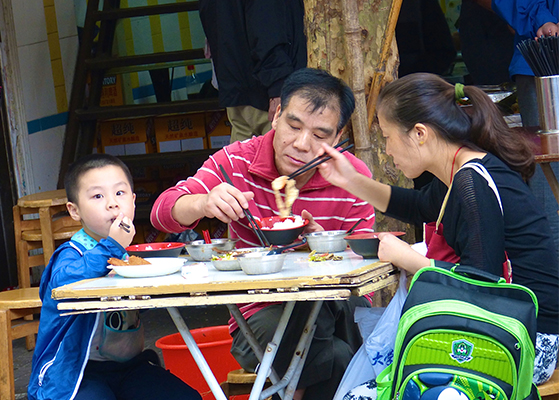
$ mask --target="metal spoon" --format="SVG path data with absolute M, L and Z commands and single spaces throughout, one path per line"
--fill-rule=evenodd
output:
M 273 255 L 280 254 L 284 251 L 288 249 L 298 247 L 303 245 L 307 242 L 307 238 L 303 237 L 301 241 L 296 243 L 291 244 L 286 246 L 276 248 L 269 251 L 266 255 Z
M 361 218 L 346 232 L 346 235 L 350 235 L 360 223 L 366 220 L 366 218 Z

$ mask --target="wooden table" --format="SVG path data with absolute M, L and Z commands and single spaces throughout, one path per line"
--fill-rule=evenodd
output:
M 360 296 L 380 289 L 398 281 L 399 273 L 391 264 L 374 259 L 365 260 L 348 249 L 341 254 L 344 260 L 315 263 L 307 261 L 308 252 L 292 252 L 287 255 L 283 270 L 279 273 L 266 275 L 247 275 L 240 271 L 216 271 L 210 263 L 186 262 L 182 272 L 166 276 L 149 278 L 123 278 L 118 275 L 82 281 L 54 289 L 52 293 L 54 299 L 61 300 L 57 308 L 71 314 L 128 309 L 167 308 L 173 320 L 217 400 L 227 399 L 223 393 L 176 307 L 223 304 L 227 306 L 261 362 L 249 400 L 265 398 L 274 393 L 280 393 L 284 399 L 291 399 L 297 384 L 311 340 L 317 315 L 324 300 L 347 300 L 351 295 Z M 278 301 L 287 303 L 273 339 L 263 352 L 235 304 L 240 303 Z M 302 335 L 286 376 L 281 379 L 272 369 L 272 363 L 296 301 L 311 301 L 315 302 Z M 262 391 L 266 378 L 271 372 L 272 387 Z

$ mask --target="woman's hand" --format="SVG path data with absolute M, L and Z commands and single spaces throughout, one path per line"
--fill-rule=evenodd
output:
M 393 235 L 385 232 L 386 233 L 379 233 L 380 244 L 379 242 L 378 256 L 379 260 L 391 262 L 395 266 L 404 269 L 409 272 L 414 273 L 422 268 L 430 265 L 429 259 L 413 250 L 410 245 Z
M 323 178 L 333 185 L 343 188 L 347 190 L 347 188 L 353 178 L 352 178 L 355 174 L 359 175 L 349 160 L 337 150 L 326 144 L 322 144 L 322 151 L 318 153 L 320 155 L 325 153 L 333 158 L 332 159 L 319 165 L 318 167 L 319 171 Z

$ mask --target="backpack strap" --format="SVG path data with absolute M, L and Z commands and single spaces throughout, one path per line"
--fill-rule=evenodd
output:
M 481 176 L 485 178 L 488 183 L 488 186 L 492 189 L 495 194 L 499 204 L 501 211 L 502 215 L 504 215 L 502 204 L 499 192 L 497 187 L 492 177 L 485 167 L 481 164 L 476 162 L 470 162 L 464 164 L 459 170 L 466 168 L 471 168 L 478 172 Z

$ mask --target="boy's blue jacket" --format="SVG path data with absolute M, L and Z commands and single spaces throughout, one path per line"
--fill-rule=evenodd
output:
M 90 314 L 61 316 L 57 308 L 58 301 L 51 299 L 51 292 L 53 288 L 72 283 L 85 279 L 101 277 L 108 273 L 107 262 L 110 257 L 121 258 L 126 251 L 122 246 L 109 237 L 100 241 L 96 246 L 89 250 L 80 243 L 74 240 L 65 243 L 58 247 L 42 275 L 40 290 L 42 305 L 38 336 L 32 362 L 32 370 L 28 390 L 28 399 L 33 400 L 69 400 L 74 398 L 79 387 L 88 358 L 91 340 L 97 324 L 98 314 Z

